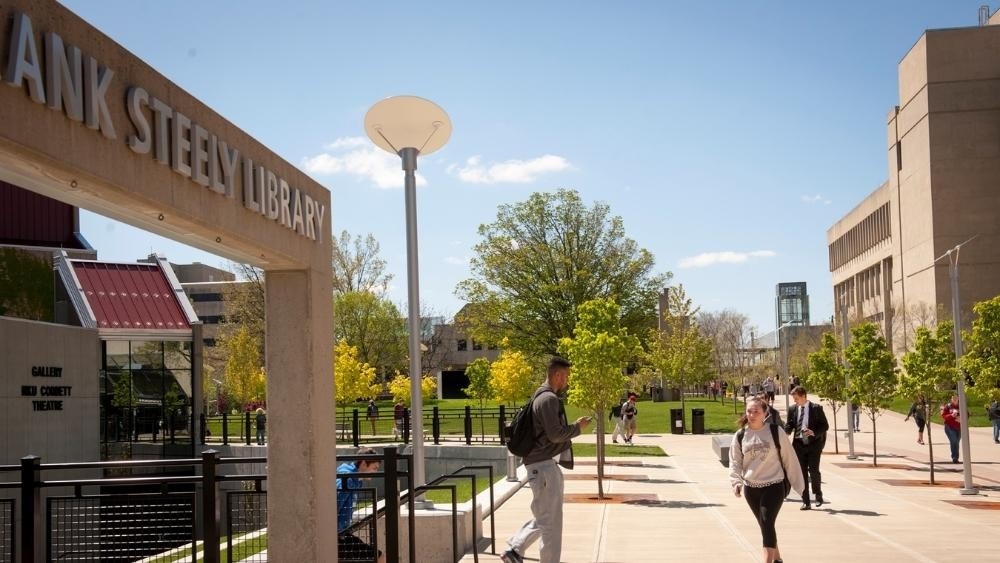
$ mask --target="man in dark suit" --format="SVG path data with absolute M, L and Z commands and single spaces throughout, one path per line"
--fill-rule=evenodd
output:
M 807 398 L 806 390 L 799 386 L 790 391 L 795 404 L 788 409 L 785 425 L 786 432 L 794 436 L 792 443 L 800 464 L 805 482 L 802 510 L 811 510 L 810 491 L 810 481 L 815 495 L 816 507 L 821 506 L 824 502 L 822 493 L 821 476 L 819 465 L 829 426 L 822 405 L 810 402 Z

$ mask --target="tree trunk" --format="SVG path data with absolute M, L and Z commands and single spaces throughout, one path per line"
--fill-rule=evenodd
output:
M 597 421 L 596 429 L 597 431 L 596 448 L 597 462 L 597 474 L 598 496 L 598 500 L 604 500 L 603 482 L 605 455 L 605 439 L 604 414 L 604 408 L 599 408 L 596 413 Z
M 875 419 L 876 419 L 874 411 L 870 413 L 873 435 L 873 466 L 877 468 L 877 431 Z

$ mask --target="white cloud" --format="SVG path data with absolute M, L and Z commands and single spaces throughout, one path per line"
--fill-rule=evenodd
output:
M 679 263 L 679 267 L 683 269 L 708 267 L 718 264 L 739 264 L 747 262 L 752 259 L 765 258 L 770 258 L 776 256 L 776 252 L 769 250 L 756 250 L 758 251 L 743 252 L 727 251 L 703 253 L 690 257 L 682 258 Z
M 563 171 L 571 168 L 569 161 L 563 157 L 552 155 L 546 155 L 528 160 L 510 160 L 483 166 L 481 156 L 476 155 L 467 159 L 465 166 L 452 165 L 448 167 L 448 172 L 457 175 L 463 182 L 488 184 L 503 183 L 527 183 L 535 181 L 540 174 Z
M 829 205 L 832 201 L 819 194 L 810 196 L 806 195 L 801 196 L 801 200 L 807 204 L 812 204 L 821 203 L 824 205 Z
M 467 258 L 452 256 L 448 256 L 444 258 L 444 262 L 451 265 L 457 265 L 464 266 L 468 265 L 468 260 Z
M 308 173 L 316 175 L 347 175 L 371 182 L 380 189 L 403 188 L 404 178 L 400 158 L 374 146 L 371 142 L 358 136 L 338 139 L 324 146 L 326 152 L 302 159 L 302 166 Z M 422 174 L 416 173 L 416 182 L 419 187 L 427 184 Z

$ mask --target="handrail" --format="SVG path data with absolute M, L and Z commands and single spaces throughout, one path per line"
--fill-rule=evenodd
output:
M 458 538 L 458 516 L 456 486 L 452 485 L 438 485 L 426 484 L 415 487 L 410 491 L 402 493 L 401 497 L 410 501 L 412 506 L 413 499 L 421 493 L 431 490 L 445 490 L 450 491 L 451 495 L 452 513 L 452 530 L 453 558 L 455 563 L 459 563 Z M 411 508 L 409 520 L 411 524 L 411 530 L 415 519 L 415 515 Z M 411 535 L 410 547 L 412 553 L 414 549 L 414 543 Z M 443 477 L 437 479 L 442 479 Z
M 484 469 L 488 470 L 490 506 L 491 536 L 491 553 L 496 555 L 496 544 L 495 517 L 494 486 L 495 482 L 493 465 L 467 465 L 459 468 L 452 472 L 453 475 L 465 470 L 480 470 Z M 475 517 L 475 508 L 478 504 L 474 501 L 478 496 L 475 479 L 473 482 L 473 491 L 472 495 L 473 503 L 473 517 Z

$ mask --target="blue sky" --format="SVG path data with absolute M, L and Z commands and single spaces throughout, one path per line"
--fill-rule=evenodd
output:
M 479 225 L 494 221 L 498 204 L 523 201 L 533 192 L 565 187 L 578 190 L 586 202 L 604 201 L 623 219 L 628 235 L 656 256 L 658 271 L 670 271 L 704 311 L 731 309 L 744 313 L 763 333 L 774 328 L 774 287 L 780 281 L 808 281 L 814 323 L 832 315 L 832 294 L 824 231 L 886 179 L 886 114 L 897 101 L 897 64 L 926 29 L 977 25 L 980 1 L 855 0 L 832 2 L 751 1 L 495 2 L 201 1 L 141 2 L 130 0 L 65 0 L 63 4 L 332 191 L 332 228 L 376 237 L 395 277 L 389 297 L 406 309 L 405 216 L 400 161 L 367 142 L 362 117 L 372 104 L 388 95 L 411 94 L 431 99 L 447 111 L 455 129 L 447 146 L 419 161 L 418 211 L 421 297 L 426 308 L 449 317 L 462 306 L 452 291 L 466 276 Z M 84 211 L 81 230 L 103 260 L 133 261 L 157 250 L 177 264 L 197 261 L 226 268 L 225 260 Z

